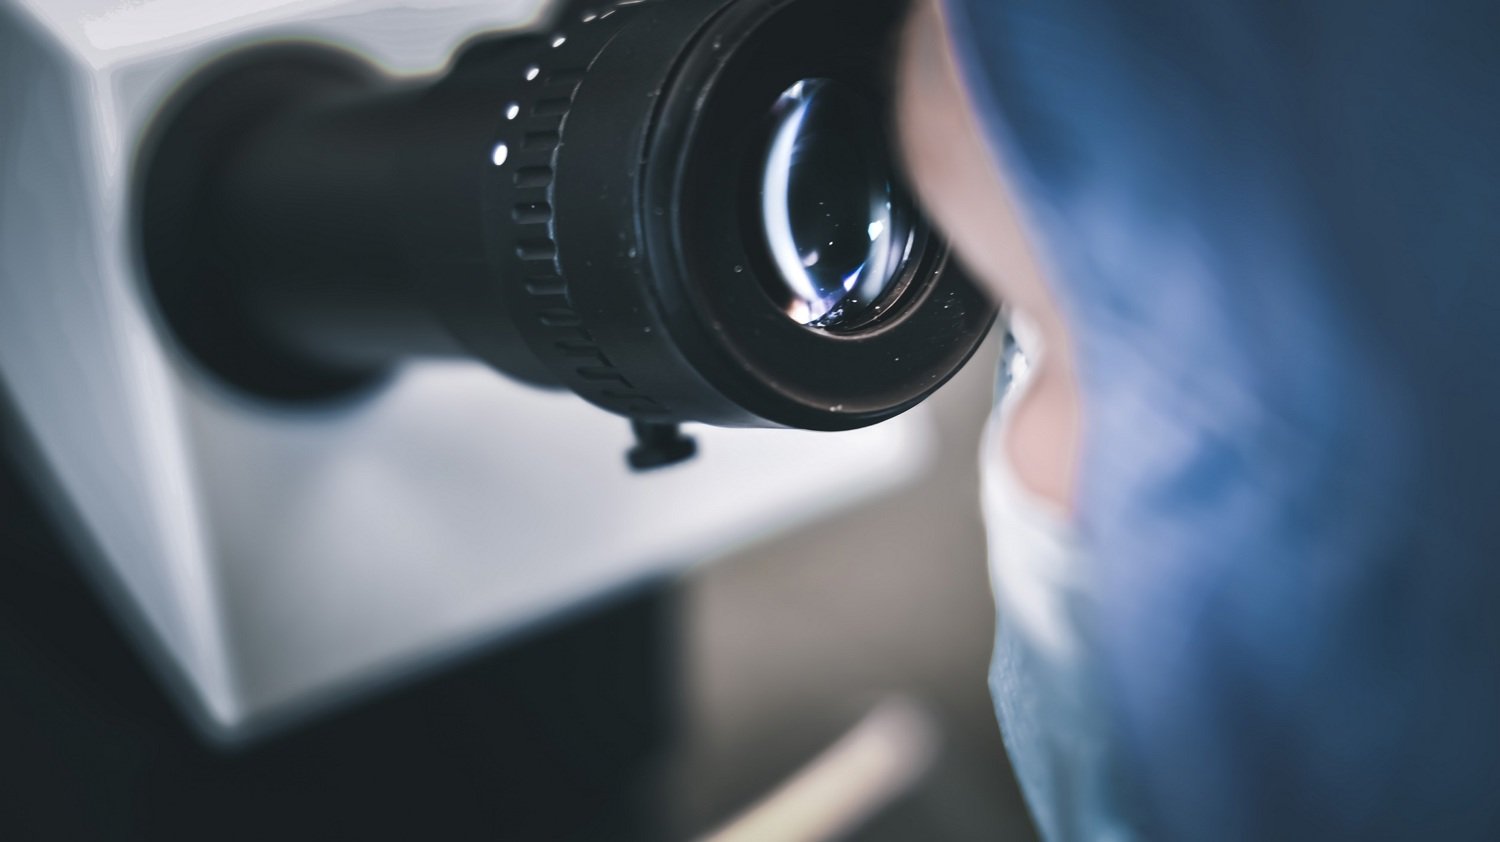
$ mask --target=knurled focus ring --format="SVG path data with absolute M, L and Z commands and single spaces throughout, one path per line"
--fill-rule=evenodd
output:
M 520 75 L 519 95 L 501 104 L 501 120 L 490 158 L 497 176 L 492 196 L 502 282 L 519 277 L 524 294 L 510 299 L 518 305 L 517 319 L 528 319 L 537 328 L 533 347 L 545 362 L 577 375 L 569 380 L 597 403 L 632 416 L 648 419 L 669 417 L 670 408 L 637 388 L 614 364 L 580 317 L 559 259 L 555 215 L 557 163 L 574 97 L 594 58 L 641 2 L 626 2 L 573 13 L 552 34 L 534 40 L 532 49 L 518 52 L 512 71 Z

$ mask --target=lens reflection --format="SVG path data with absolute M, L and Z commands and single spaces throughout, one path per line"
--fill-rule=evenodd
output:
M 829 79 L 806 79 L 785 90 L 773 108 L 773 129 L 761 171 L 761 220 L 770 255 L 778 271 L 771 292 L 790 317 L 802 324 L 819 327 L 849 326 L 872 317 L 892 302 L 883 301 L 896 279 L 913 243 L 913 211 L 907 198 L 895 187 L 880 125 L 872 105 L 847 86 Z

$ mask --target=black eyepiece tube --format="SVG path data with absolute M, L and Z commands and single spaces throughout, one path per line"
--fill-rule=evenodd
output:
M 198 252 L 197 263 L 214 265 L 215 282 L 233 297 L 206 318 L 204 329 L 233 323 L 232 338 L 286 360 L 260 378 L 297 380 L 295 371 L 375 372 L 413 356 L 474 356 L 513 377 L 537 384 L 556 383 L 515 331 L 495 328 L 510 321 L 484 229 L 489 224 L 476 163 L 490 157 L 495 121 L 493 94 L 453 85 L 396 86 L 350 56 L 325 48 L 287 46 L 246 53 L 219 70 L 191 110 L 192 126 L 210 137 L 180 129 L 157 154 L 170 161 L 172 142 L 195 147 L 189 159 L 212 161 L 206 172 L 182 185 L 168 183 L 182 168 L 158 167 L 157 199 L 189 190 L 197 242 L 171 244 L 170 249 Z M 167 290 L 163 300 L 182 306 L 184 290 Z M 153 218 L 152 231 L 160 234 L 169 228 Z
M 447 271 L 482 280 L 486 267 L 475 186 L 455 178 L 434 205 L 432 193 L 404 176 L 416 169 L 408 160 L 414 151 L 428 153 L 426 179 L 442 179 L 442 163 L 459 158 L 451 149 L 464 136 L 440 131 L 426 132 L 428 109 L 420 92 L 385 93 L 355 68 L 317 67 L 311 55 L 277 60 L 299 62 L 309 76 L 327 74 L 308 86 L 317 90 L 282 113 L 274 115 L 226 152 L 226 164 L 207 205 L 215 209 L 218 240 L 234 270 L 245 308 L 269 338 L 308 358 L 356 366 L 383 366 L 409 355 L 458 355 L 464 352 L 429 301 L 434 297 L 429 278 L 418 262 L 436 248 L 453 259 Z M 428 246 L 426 221 L 435 211 L 455 224 L 446 241 Z
M 440 356 L 473 357 L 522 382 L 565 388 L 648 429 L 667 430 L 683 422 L 837 430 L 872 424 L 913 407 L 957 371 L 987 333 L 995 310 L 954 266 L 947 248 L 916 211 L 885 142 L 887 51 L 904 5 L 898 0 L 869 0 L 854 7 L 839 0 L 649 0 L 569 5 L 547 32 L 496 35 L 471 42 L 439 80 L 398 83 L 352 55 L 324 45 L 286 44 L 249 48 L 207 67 L 166 105 L 143 149 L 138 193 L 141 255 L 162 316 L 187 353 L 215 375 L 249 392 L 281 399 L 312 399 L 361 388 L 406 358 Z

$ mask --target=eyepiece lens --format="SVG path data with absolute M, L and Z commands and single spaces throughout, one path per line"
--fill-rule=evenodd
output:
M 772 109 L 772 130 L 761 168 L 760 219 L 774 272 L 766 287 L 792 320 L 819 328 L 855 327 L 877 316 L 894 301 L 887 301 L 913 244 L 915 213 L 910 201 L 897 186 L 875 106 L 853 88 L 834 80 L 815 78 L 799 81 L 780 95 Z

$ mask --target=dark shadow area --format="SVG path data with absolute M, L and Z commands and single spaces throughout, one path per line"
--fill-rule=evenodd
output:
M 938 453 L 928 474 L 894 494 L 704 566 L 677 582 L 664 582 L 571 617 L 565 625 L 506 642 L 419 680 L 237 751 L 207 746 L 117 624 L 14 469 L 0 472 L 0 839 L 359 839 L 673 840 L 710 834 L 807 767 L 885 701 L 900 699 L 923 714 L 936 744 L 913 782 L 875 804 L 847 832 L 861 842 L 1024 840 L 1034 836 L 1004 754 L 984 681 L 993 623 L 975 489 L 975 440 L 988 403 L 988 368 L 978 365 L 938 397 Z
M 0 479 L 0 792 L 0 837 L 11 839 L 444 839 L 660 839 L 652 807 L 654 771 L 669 740 L 674 696 L 675 595 L 665 585 L 641 592 L 551 631 L 245 750 L 226 752 L 202 744 L 109 617 L 33 501 L 8 471 Z

